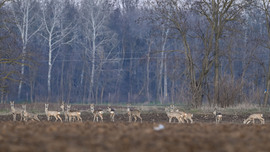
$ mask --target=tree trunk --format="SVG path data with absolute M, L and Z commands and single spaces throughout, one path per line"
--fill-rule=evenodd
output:
M 264 106 L 267 106 L 269 97 L 270 82 L 270 59 L 269 57 L 268 66 L 268 70 L 266 82 L 266 91 L 264 97 Z M 270 54 L 269 52 L 269 56 L 270 58 Z
M 217 105 L 219 104 L 219 98 L 218 100 L 219 96 L 219 63 L 220 65 L 219 61 L 219 57 L 218 40 L 219 39 L 215 38 L 215 67 L 214 65 L 215 69 L 214 84 L 214 104 Z
M 95 30 L 94 29 L 93 34 L 92 49 L 93 47 L 92 52 L 92 58 L 91 73 L 90 80 L 89 95 L 89 100 L 92 101 L 93 99 L 93 86 L 94 82 L 95 70 L 95 63 L 96 65 L 95 60 L 96 49 L 95 38 L 96 38 L 95 34 Z
M 24 76 L 25 68 L 25 63 L 24 65 L 25 61 L 26 50 L 26 46 L 23 46 L 23 50 L 22 53 L 23 55 L 21 69 L 21 74 L 20 78 L 21 76 L 18 89 L 18 97 L 19 101 L 21 97 L 22 84 L 23 82 L 22 78 L 23 79 L 22 77 Z
M 51 39 L 51 35 L 49 38 L 49 49 L 48 64 L 48 70 L 47 83 L 48 87 L 47 85 L 48 89 L 47 87 L 48 91 L 48 98 L 47 100 L 49 101 L 51 97 L 51 78 L 52 64 L 52 48 Z
M 60 88 L 59 92 L 61 93 L 61 97 L 60 101 L 64 101 L 65 100 L 64 97 L 64 91 L 65 93 L 64 88 L 64 71 L 65 61 L 65 57 L 64 57 L 62 62 L 61 69 L 61 73 L 60 84 Z
M 151 50 L 152 40 L 149 40 L 148 49 L 147 60 L 146 75 L 146 90 L 147 100 L 149 103 L 151 99 L 150 98 L 149 83 L 150 83 L 149 80 L 150 82 L 149 78 L 150 80 L 149 76 L 150 70 L 149 72 L 150 60 L 150 56 Z
M 163 80 L 164 84 L 163 89 L 164 87 L 164 94 L 163 96 L 164 100 L 163 98 L 164 102 L 167 102 L 168 98 L 168 91 L 167 76 L 167 54 L 165 54 L 164 67 L 164 82 Z

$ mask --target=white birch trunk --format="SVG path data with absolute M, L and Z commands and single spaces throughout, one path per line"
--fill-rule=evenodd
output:
M 20 99 L 22 90 L 23 80 L 24 79 L 22 79 L 25 74 L 25 57 L 27 52 L 27 48 L 28 42 L 36 33 L 40 31 L 40 30 L 43 25 L 41 24 L 35 29 L 34 29 L 31 27 L 36 25 L 35 24 L 34 22 L 37 22 L 37 19 L 33 19 L 35 18 L 35 15 L 31 15 L 34 5 L 32 5 L 32 2 L 34 1 L 28 0 L 17 0 L 12 3 L 11 8 L 12 12 L 11 10 L 13 16 L 17 27 L 20 34 L 20 36 L 22 44 L 22 54 L 23 56 L 21 62 L 22 62 L 20 71 L 21 77 L 19 82 L 18 91 L 18 99 Z M 30 28 L 32 32 L 29 31 Z
M 92 31 L 93 29 L 92 33 L 93 31 L 92 36 L 92 54 L 91 58 L 92 56 L 91 72 L 90 81 L 89 96 L 90 100 L 92 100 L 93 96 L 93 87 L 95 72 L 95 58 L 96 54 L 95 56 L 96 52 L 96 28 L 94 16 L 93 12 L 91 13 L 92 23 Z
M 52 61 L 52 51 L 53 53 L 52 47 L 51 34 L 50 34 L 48 43 L 49 47 L 48 62 L 48 73 L 47 80 L 48 94 L 49 99 L 51 95 L 51 78 L 52 64 L 53 66 Z
M 166 62 L 165 48 L 166 44 L 169 31 L 169 29 L 167 29 L 163 28 L 162 35 L 162 43 L 161 58 L 161 62 L 160 69 L 159 73 L 158 92 L 160 92 L 159 96 L 160 98 L 160 102 L 162 105 L 165 100 L 166 102 L 167 96 L 167 67 L 164 66 L 167 66 L 165 62 Z M 163 89 L 164 89 L 162 92 L 161 82 L 162 84 L 162 78 L 165 78 L 163 80 Z M 164 73 L 164 77 L 163 76 L 163 71 Z M 166 71 L 166 75 L 165 73 Z

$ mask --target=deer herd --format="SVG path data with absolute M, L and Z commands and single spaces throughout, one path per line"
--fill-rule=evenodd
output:
M 60 115 L 64 115 L 64 121 L 73 122 L 77 121 L 82 122 L 81 111 L 71 111 L 71 106 L 70 104 L 66 105 L 66 110 L 63 102 L 60 107 L 62 111 L 50 111 L 49 108 L 49 104 L 45 104 L 45 113 L 48 121 L 50 121 L 52 116 L 53 117 L 55 118 L 55 121 L 59 121 L 63 122 L 63 121 Z M 179 123 L 193 123 L 193 114 L 191 113 L 186 113 L 177 109 L 176 109 L 174 105 L 170 105 L 170 106 L 165 108 L 165 112 L 167 116 L 169 119 L 169 123 L 171 123 L 174 117 L 178 122 Z M 24 104 L 23 103 L 22 108 L 18 108 L 14 106 L 14 101 L 10 101 L 11 111 L 11 112 L 13 116 L 13 121 L 16 121 L 16 115 L 20 115 L 20 121 L 27 121 L 29 120 L 40 121 L 37 114 L 32 113 L 26 111 L 26 105 Z M 112 107 L 107 107 L 107 109 L 100 109 L 96 110 L 94 104 L 90 104 L 90 110 L 93 115 L 93 122 L 99 122 L 99 118 L 103 123 L 103 113 L 108 112 L 110 117 L 110 121 L 114 122 L 115 120 L 114 118 L 116 113 L 115 109 L 111 108 Z M 126 111 L 127 114 L 129 119 L 127 121 L 132 122 L 133 118 L 135 123 L 139 117 L 141 123 L 142 123 L 141 110 L 136 109 L 132 109 L 130 108 L 130 104 L 128 104 Z M 248 118 L 243 121 L 243 124 L 250 124 L 251 122 L 254 124 L 256 119 L 260 121 L 261 124 L 265 124 L 265 121 L 263 117 L 263 114 L 258 113 L 256 114 L 251 114 Z M 222 114 L 220 113 L 215 109 L 213 113 L 213 114 L 215 118 L 215 123 L 217 124 L 221 123 L 222 119 Z

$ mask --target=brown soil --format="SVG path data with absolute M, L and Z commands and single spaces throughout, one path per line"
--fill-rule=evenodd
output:
M 171 151 L 196 152 L 248 152 L 261 151 L 270 152 L 270 145 L 266 144 L 270 141 L 270 124 L 262 125 L 257 124 L 253 125 L 242 125 L 241 121 L 248 116 L 239 116 L 235 118 L 229 115 L 225 115 L 222 124 L 215 125 L 213 116 L 198 115 L 194 115 L 195 124 L 188 124 L 168 123 L 168 119 L 165 113 L 148 113 L 142 114 L 143 123 L 127 123 L 128 117 L 124 114 L 119 114 L 115 116 L 116 122 L 114 123 L 110 122 L 108 114 L 105 115 L 104 122 L 92 122 L 93 118 L 92 114 L 87 112 L 82 112 L 83 123 L 76 122 L 70 123 L 66 122 L 62 123 L 58 122 L 47 122 L 45 115 L 38 115 L 42 122 L 27 121 L 29 122 L 13 122 L 11 115 L 0 116 L 0 151 L 8 152 L 9 151 L 23 151 L 27 152 L 31 151 L 52 152 L 60 151 L 65 152 L 108 152 L 139 152 L 143 151 L 152 152 L 167 152 Z M 163 124 L 165 128 L 159 131 L 152 129 L 159 124 Z

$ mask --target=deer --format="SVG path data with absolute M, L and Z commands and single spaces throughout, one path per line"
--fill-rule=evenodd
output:
M 81 113 L 82 112 L 70 112 L 71 106 L 72 105 L 67 105 L 67 109 L 66 113 L 69 119 L 69 122 L 77 120 L 82 122 Z
M 67 110 L 66 112 L 64 108 L 64 103 L 62 103 L 60 107 L 62 111 L 62 113 L 63 113 L 65 118 L 65 122 L 69 121 L 68 120 Z
M 23 109 L 21 108 L 15 108 L 14 103 L 14 101 L 10 101 L 11 110 L 13 117 L 13 121 L 16 121 L 16 115 L 19 114 L 20 114 L 21 118 L 20 119 L 21 122 L 23 117 L 21 116 L 23 116 L 22 112 L 23 114 Z
M 217 124 L 221 122 L 222 120 L 222 114 L 221 113 L 217 113 L 216 108 L 215 109 L 213 113 L 215 115 L 216 123 Z
M 132 122 L 132 116 L 134 118 L 134 122 L 138 121 L 137 120 L 137 118 L 140 118 L 142 124 L 142 117 L 139 115 L 141 114 L 140 110 L 134 109 L 135 110 L 130 110 L 129 106 L 127 109 L 127 113 L 129 117 L 129 122 Z
M 192 120 L 193 114 L 191 113 L 184 113 L 183 118 L 187 123 L 193 123 L 193 118 Z
M 94 117 L 93 122 L 97 121 L 98 123 L 98 118 L 99 116 L 102 122 L 103 122 L 103 112 L 104 114 L 103 110 L 95 110 L 94 108 L 94 104 L 90 104 L 90 109 L 93 114 Z
M 261 124 L 265 124 L 265 121 L 263 117 L 263 114 L 251 114 L 248 118 L 243 121 L 243 124 L 247 124 L 251 123 L 252 120 L 253 125 L 255 123 L 255 119 L 256 119 L 260 120 Z
M 167 115 L 169 118 L 169 123 L 171 123 L 172 119 L 175 118 L 178 120 L 178 123 L 184 123 L 184 119 L 183 112 L 175 111 L 169 107 L 170 108 L 165 108 L 165 111 Z
M 107 107 L 107 110 L 110 114 L 110 119 L 113 123 L 114 122 L 115 112 L 115 110 L 109 107 Z
M 38 114 L 36 114 L 30 113 L 25 110 L 23 110 L 23 113 L 24 121 L 28 121 L 28 119 L 30 119 L 34 121 L 34 120 L 39 121 L 40 121 L 38 117 Z
M 48 106 L 50 105 L 45 103 L 45 113 L 47 117 L 47 120 L 50 121 L 50 117 L 53 116 L 54 116 L 56 120 L 55 119 L 55 123 L 58 119 L 62 122 L 62 118 L 60 116 L 60 112 L 56 111 L 48 111 Z

